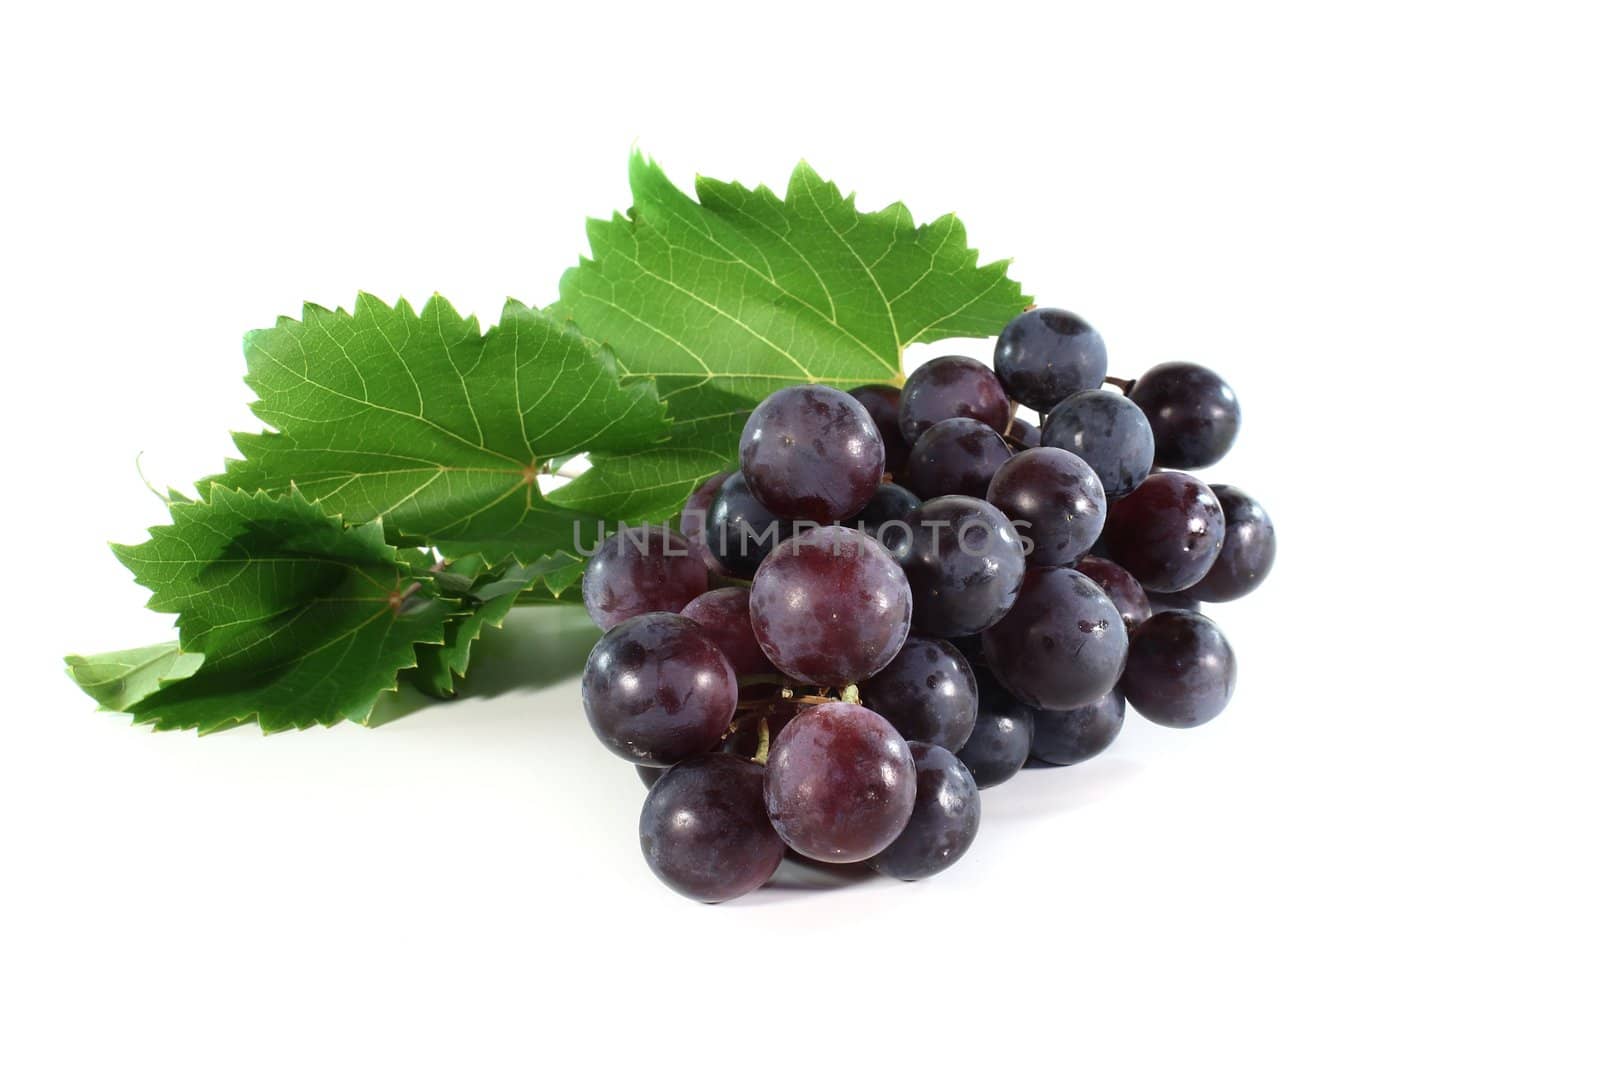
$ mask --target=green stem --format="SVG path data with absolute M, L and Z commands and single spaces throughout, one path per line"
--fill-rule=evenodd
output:
M 759 722 L 759 738 L 758 747 L 754 757 L 755 762 L 762 765 L 766 764 L 770 749 L 770 731 L 767 719 L 763 716 Z

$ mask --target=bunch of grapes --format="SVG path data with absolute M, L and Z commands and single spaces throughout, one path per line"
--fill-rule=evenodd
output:
M 1132 382 L 1108 378 L 1105 343 L 1085 321 L 1062 310 L 1031 309 L 1009 323 L 996 344 L 993 368 L 963 356 L 938 357 L 912 373 L 902 389 L 872 385 L 848 393 L 815 384 L 780 389 L 754 409 L 741 436 L 738 468 L 695 488 L 677 527 L 622 528 L 599 545 L 583 576 L 583 602 L 604 633 L 588 660 L 581 687 L 588 719 L 603 743 L 636 766 L 648 789 L 639 829 L 649 867 L 672 888 L 702 902 L 725 901 L 763 885 L 789 852 L 825 863 L 864 863 L 889 876 L 916 880 L 949 868 L 969 849 L 979 827 L 979 790 L 1009 779 L 1029 760 L 1066 767 L 1099 755 L 1118 737 L 1127 704 L 1162 726 L 1196 727 L 1222 712 L 1235 688 L 1235 653 L 1199 603 L 1235 600 L 1259 586 L 1273 563 L 1276 537 L 1269 517 L 1247 493 L 1185 473 L 1217 462 L 1234 442 L 1241 416 L 1234 392 L 1215 372 L 1191 363 L 1162 363 Z M 1016 416 L 1020 404 L 1045 413 L 1041 429 Z

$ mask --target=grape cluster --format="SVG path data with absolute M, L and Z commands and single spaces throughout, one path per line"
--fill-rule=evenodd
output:
M 781 389 L 755 407 L 739 441 L 739 467 L 695 488 L 676 528 L 623 528 L 602 541 L 582 581 L 585 606 L 603 631 L 581 680 L 586 715 L 603 744 L 635 765 L 649 790 L 640 820 L 641 845 L 650 868 L 673 889 L 702 902 L 726 901 L 763 885 L 789 853 L 828 863 L 859 863 L 908 881 L 934 875 L 960 860 L 977 835 L 981 789 L 1008 780 L 1028 761 L 1071 766 L 1104 752 L 1120 733 L 1126 706 L 1167 727 L 1199 726 L 1223 711 L 1235 687 L 1235 653 L 1199 603 L 1235 600 L 1259 586 L 1272 566 L 1276 539 L 1269 516 L 1247 493 L 1185 473 L 1214 464 L 1232 445 L 1241 420 L 1234 391 L 1212 371 L 1191 363 L 1162 363 L 1130 383 L 1108 378 L 1105 342 L 1084 320 L 1063 310 L 1030 309 L 999 336 L 992 367 L 959 355 L 933 359 L 898 389 L 873 384 L 848 393 L 815 384 Z M 1041 429 L 1017 417 L 1019 404 L 1045 413 Z

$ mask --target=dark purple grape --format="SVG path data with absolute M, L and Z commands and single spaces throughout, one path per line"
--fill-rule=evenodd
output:
M 1010 402 L 999 380 L 992 370 L 977 360 L 959 356 L 943 356 L 925 363 L 910 375 L 900 393 L 899 424 L 904 440 L 912 446 L 929 427 L 944 420 L 961 417 L 972 418 L 987 424 L 998 432 L 1004 430 L 1010 415 Z
M 1041 442 L 1041 432 L 1037 426 L 1025 419 L 1018 417 L 1014 417 L 1005 436 L 1014 451 L 1018 451 L 1039 446 Z
M 978 832 L 981 807 L 977 784 L 970 770 L 945 748 L 915 741 L 908 743 L 915 765 L 916 790 L 915 803 L 908 823 L 893 843 L 868 861 L 868 865 L 881 874 L 908 881 L 929 877 L 949 868 L 968 851 Z
M 899 413 L 901 389 L 886 385 L 864 385 L 851 390 L 850 394 L 858 400 L 868 412 L 878 430 L 884 446 L 885 454 L 884 466 L 886 473 L 897 476 L 904 470 L 909 454 L 909 447 L 899 429 Z
M 1155 462 L 1161 466 L 1188 470 L 1211 466 L 1226 454 L 1237 436 L 1241 416 L 1239 402 L 1231 387 L 1216 373 L 1201 365 L 1185 362 L 1167 362 L 1154 367 L 1138 378 L 1128 396 L 1143 410 L 1150 423 L 1155 443 Z
M 926 501 L 908 518 L 910 533 L 892 546 L 911 586 L 914 607 L 913 622 L 918 632 L 943 638 L 977 633 L 996 623 L 1011 607 L 1021 586 L 1026 561 L 1020 537 L 1006 516 L 987 501 L 965 496 L 948 496 Z
M 691 493 L 679 518 L 678 529 L 695 548 L 711 574 L 724 575 L 728 573 L 721 563 L 710 550 L 706 537 L 707 520 L 718 491 L 733 472 L 729 471 L 714 475 L 699 484 Z
M 756 639 L 750 619 L 748 588 L 731 587 L 707 591 L 683 607 L 681 614 L 699 624 L 727 658 L 737 675 L 775 674 L 777 670 L 766 657 Z
M 908 741 L 923 742 L 954 750 L 960 748 L 969 737 L 978 708 L 977 682 L 965 658 L 949 643 L 937 639 L 911 636 L 891 664 L 861 684 L 861 700 L 889 721 Z
M 742 474 L 735 473 L 729 476 L 717 492 L 707 519 L 705 531 L 709 550 L 729 574 L 748 579 L 774 547 L 793 533 L 793 522 L 777 517 L 755 498 Z
M 907 743 L 885 719 L 861 705 L 829 702 L 815 706 L 795 717 L 772 743 L 766 772 L 765 797 L 767 811 L 777 832 L 795 851 L 819 861 L 843 863 L 867 859 L 886 848 L 904 830 L 913 809 L 916 793 L 915 765 Z
M 640 845 L 651 870 L 676 892 L 705 903 L 719 903 L 756 890 L 772 876 L 784 856 L 785 847 L 766 814 L 764 798 L 764 769 L 758 764 L 722 752 L 693 757 L 669 769 L 649 791 L 639 820 Z
M 996 472 L 988 488 L 987 499 L 1009 517 L 1021 535 L 1033 543 L 1026 562 L 1031 567 L 1068 565 L 1084 555 L 1099 536 L 1105 522 L 1106 499 L 1098 477 L 1085 461 L 1070 452 L 1048 446 L 1023 451 L 1005 462 Z
M 1226 529 L 1221 506 L 1212 490 L 1197 478 L 1180 472 L 1164 471 L 1151 475 L 1134 492 L 1110 504 L 1104 535 L 1105 548 L 1110 558 L 1134 575 L 1148 591 L 1167 593 L 1180 592 L 1198 583 L 1218 558 Z
M 679 615 L 657 612 L 634 617 L 606 632 L 591 651 L 582 677 L 581 692 L 588 720 L 603 744 L 630 762 L 660 766 L 713 750 L 731 723 L 738 697 L 737 678 L 730 664 L 712 640 L 696 623 Z
M 984 423 L 968 418 L 952 418 L 937 423 L 922 434 L 912 448 L 905 481 L 911 490 L 923 499 L 946 495 L 983 497 L 994 474 L 1013 454 L 1000 433 Z
M 1100 387 L 1107 371 L 1107 352 L 1103 339 L 1089 324 L 1069 311 L 1038 307 L 1020 314 L 1004 327 L 997 341 L 994 357 L 995 371 L 1009 397 L 1043 412 L 1072 392 Z
M 1128 635 L 1116 606 L 1092 579 L 1070 568 L 1028 569 L 1021 590 L 1010 612 L 983 635 L 986 662 L 995 676 L 1010 692 L 1032 707 L 1062 710 L 1083 706 L 1099 699 L 1117 683 L 1127 651 Z
M 1271 519 L 1258 502 L 1237 488 L 1226 485 L 1212 485 L 1212 489 L 1222 508 L 1225 525 L 1223 544 L 1218 558 L 1198 584 L 1186 591 L 1201 600 L 1213 602 L 1231 601 L 1244 596 L 1258 587 L 1270 571 L 1275 558 L 1275 532 Z
M 642 784 L 648 789 L 654 785 L 669 768 L 635 764 L 635 769 Z
M 1090 555 L 1078 561 L 1075 568 L 1095 581 L 1106 593 L 1116 607 L 1129 633 L 1151 615 L 1151 603 L 1145 591 L 1135 578 L 1124 569 L 1108 559 Z
M 649 612 L 675 612 L 706 590 L 709 579 L 706 566 L 684 535 L 660 525 L 625 526 L 602 541 L 586 564 L 581 584 L 583 600 L 590 618 L 605 631 L 628 619 Z
M 1042 444 L 1063 449 L 1083 458 L 1100 478 L 1107 497 L 1113 499 L 1130 493 L 1152 471 L 1155 449 L 1154 439 L 1145 414 L 1131 401 L 1122 395 L 1102 389 L 1092 389 L 1067 396 L 1048 412 L 1041 437 Z
M 750 612 L 756 636 L 767 657 L 785 675 L 816 686 L 838 687 L 865 679 L 885 667 L 900 650 L 911 627 L 912 594 L 905 575 L 883 546 L 864 534 L 846 527 L 822 527 L 805 532 L 785 542 L 762 563 L 751 585 Z
M 976 673 L 980 691 L 980 710 L 968 741 L 956 754 L 958 759 L 969 768 L 979 788 L 988 788 L 1010 779 L 1021 769 L 1029 755 L 1035 710 L 1017 699 L 1003 688 L 987 670 L 977 669 Z
M 1127 699 L 1142 715 L 1154 722 L 1171 727 L 1192 727 L 1212 720 L 1224 709 L 1232 695 L 1236 679 L 1236 663 L 1233 650 L 1216 624 L 1195 612 L 1169 611 L 1155 614 L 1134 633 L 1121 686 Z
M 1032 756 L 1046 763 L 1061 766 L 1078 764 L 1104 752 L 1114 741 L 1122 729 L 1125 716 L 1125 702 L 1121 693 L 1114 688 L 1098 700 L 1082 707 L 1063 711 L 1037 709 L 1034 713 L 1034 732 L 1030 751 Z
M 823 385 L 800 385 L 778 390 L 760 403 L 747 420 L 740 439 L 740 468 L 753 494 L 768 510 L 781 517 L 826 524 L 854 514 L 864 507 L 884 477 L 885 446 L 869 413 L 854 396 Z
M 908 515 L 922 502 L 915 494 L 901 485 L 894 483 L 885 483 L 880 486 L 865 508 L 849 520 L 847 524 L 876 537 L 886 522 L 905 522 Z

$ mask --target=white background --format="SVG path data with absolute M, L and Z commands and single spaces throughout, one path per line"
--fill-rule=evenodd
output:
M 0 1058 L 10 1063 L 677 1062 L 1041 1058 L 1080 1063 L 1593 1062 L 1596 938 L 1593 408 L 1596 391 L 1595 35 L 1575 4 L 964 5 L 876 15 L 866 3 L 517 7 L 389 4 L 362 11 L 334 5 L 24 5 L 8 11 L 0 40 L 5 506 L 7 667 L 0 755 Z M 965 861 L 928 883 L 773 889 L 715 909 L 675 898 L 642 865 L 634 835 L 642 788 L 588 736 L 572 679 L 530 689 L 583 654 L 571 619 L 522 619 L 501 639 L 492 695 L 435 707 L 376 731 L 156 736 L 92 707 L 62 676 L 59 656 L 163 640 L 167 626 L 105 549 L 164 517 L 134 470 L 175 485 L 215 471 L 248 417 L 238 336 L 310 301 L 347 305 L 359 289 L 420 300 L 436 290 L 489 317 L 507 295 L 543 304 L 585 246 L 581 220 L 626 206 L 625 162 L 635 142 L 673 174 L 781 183 L 801 155 L 872 207 L 903 198 L 920 219 L 959 210 L 984 258 L 1010 256 L 1028 292 L 1086 315 L 1108 337 L 1114 374 L 1181 357 L 1215 365 L 1242 396 L 1245 430 L 1215 476 L 1257 493 L 1278 522 L 1279 569 L 1258 597 L 1217 611 L 1242 660 L 1235 703 L 1204 730 L 1171 733 L 1132 718 L 1113 752 L 1080 769 L 1029 773 L 984 795 L 984 831 Z

